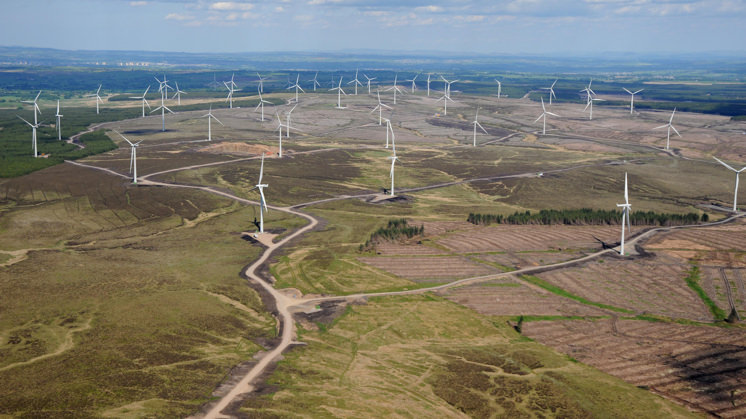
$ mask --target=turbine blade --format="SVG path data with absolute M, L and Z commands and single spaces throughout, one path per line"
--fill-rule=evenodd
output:
M 670 125 L 671 127 L 677 135 L 677 136 L 681 137 L 681 136 L 674 126 L 672 125 Z
M 726 163 L 716 157 L 713 157 L 713 158 L 726 167 L 731 170 L 735 172 L 739 172 L 738 171 Z

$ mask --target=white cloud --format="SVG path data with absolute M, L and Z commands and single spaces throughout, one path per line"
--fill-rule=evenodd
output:
M 129 5 L 134 7 L 139 6 L 144 6 L 148 4 L 148 2 L 146 1 L 131 1 L 130 0 Z
M 278 6 L 273 9 L 277 12 L 283 12 L 285 11 L 283 7 L 282 6 Z
M 209 7 L 210 10 L 225 11 L 247 11 L 253 9 L 254 5 L 249 3 L 232 2 L 223 1 L 212 3 Z
M 164 18 L 167 20 L 183 21 L 194 20 L 194 16 L 184 14 L 176 13 L 170 13 Z
M 416 7 L 414 11 L 421 12 L 434 12 L 432 13 L 438 12 L 442 12 L 443 10 L 444 9 L 440 6 L 434 5 L 429 5 L 427 6 Z

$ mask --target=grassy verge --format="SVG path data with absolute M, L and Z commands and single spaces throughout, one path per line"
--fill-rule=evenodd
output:
M 726 312 L 716 305 L 716 304 L 699 285 L 700 277 L 700 270 L 698 266 L 693 264 L 691 268 L 688 272 L 688 276 L 684 279 L 688 287 L 694 291 L 708 308 L 717 321 L 724 320 L 727 316 Z

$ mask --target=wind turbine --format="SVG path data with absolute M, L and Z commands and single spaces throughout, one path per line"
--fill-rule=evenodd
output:
M 225 86 L 229 91 L 229 93 L 226 99 L 229 103 L 229 108 L 232 109 L 233 99 L 233 95 L 235 91 L 239 91 L 241 90 L 236 88 L 237 86 L 235 82 L 234 83 L 234 78 L 235 74 L 233 73 L 230 81 L 225 81 L 223 82 Z
M 58 133 L 58 140 L 62 141 L 61 140 L 61 119 L 63 116 L 60 112 L 60 102 L 58 98 L 57 105 L 57 109 L 55 117 L 56 117 L 56 126 Z
M 258 72 L 256 73 L 259 79 L 259 88 L 258 86 L 259 91 L 263 93 L 263 81 L 266 79 L 263 79 L 261 75 Z
M 115 132 L 119 135 L 131 146 L 130 172 L 133 173 L 133 184 L 137 184 L 137 175 L 136 154 L 136 150 L 139 145 L 143 140 L 133 143 L 120 133 L 116 131 Z M 134 172 L 133 170 L 134 167 Z
M 145 115 L 145 107 L 146 105 L 150 111 L 151 108 L 147 100 L 146 101 L 146 96 L 149 90 L 150 85 L 149 85 L 144 92 L 142 96 L 136 97 L 128 97 L 131 99 L 141 99 L 142 101 L 142 116 L 144 119 Z
M 644 90 L 645 89 L 640 89 L 634 92 L 632 92 L 629 90 L 625 88 L 623 88 L 627 93 L 631 95 L 630 110 L 630 114 L 633 114 L 634 108 L 634 96 Z
M 286 138 L 289 138 L 289 133 L 291 122 L 291 115 L 293 111 L 297 106 L 297 103 L 286 115 Z
M 499 100 L 501 96 L 501 82 L 499 80 L 495 79 L 498 85 L 498 89 L 497 98 Z
M 39 125 L 36 121 L 32 124 L 21 117 L 17 115 L 18 119 L 19 118 L 29 125 L 32 129 L 32 145 L 34 153 L 34 158 L 38 157 L 37 146 L 37 129 Z
M 85 96 L 88 97 L 95 97 L 96 99 L 96 109 L 98 115 L 99 113 L 99 103 L 103 103 L 103 101 L 99 95 L 102 85 L 100 84 L 95 94 L 89 94 Z
M 451 84 L 456 82 L 460 80 L 447 81 L 442 75 L 440 76 L 444 83 L 444 88 L 449 98 L 450 98 L 450 92 Z
M 224 126 L 225 125 L 215 117 L 211 112 L 211 106 L 210 106 L 208 114 L 202 116 L 202 118 L 207 117 L 208 119 L 208 141 L 211 141 L 211 119 L 214 119 L 219 123 Z
M 477 108 L 475 119 L 473 122 L 474 127 L 473 132 L 473 146 L 476 147 L 476 143 L 477 127 L 479 127 L 485 134 L 489 134 L 488 133 L 482 126 L 478 121 L 478 114 L 479 108 Z
M 390 87 L 384 90 L 387 91 L 393 90 L 394 92 L 394 99 L 393 103 L 395 106 L 396 102 L 396 97 L 397 92 L 401 94 L 403 94 L 403 93 L 399 88 L 397 84 L 398 78 L 398 73 L 395 77 L 394 84 Z
M 175 82 L 176 89 L 175 87 L 175 89 L 176 91 L 174 95 L 171 99 L 176 98 L 178 99 L 177 105 L 180 106 L 180 98 L 181 94 L 188 94 L 185 92 L 180 90 L 178 86 L 178 82 Z
M 344 109 L 347 107 L 342 107 L 341 104 L 341 95 L 345 95 L 346 97 L 346 94 L 342 88 L 341 86 L 342 82 L 342 76 L 340 76 L 340 78 L 338 86 L 328 90 L 332 91 L 337 90 L 338 92 L 338 103 L 336 107 L 338 109 Z
M 394 137 L 393 127 L 391 123 L 390 119 L 384 118 L 386 122 L 386 143 L 385 148 L 389 148 L 389 132 L 391 136 L 391 141 L 393 145 L 395 135 Z
M 631 228 L 630 213 L 631 205 L 628 198 L 628 189 L 627 174 L 625 171 L 625 185 L 624 194 L 625 204 L 616 204 L 617 206 L 622 208 L 622 215 L 623 213 L 622 223 L 621 242 L 620 249 L 620 253 L 623 257 L 624 255 L 625 223 L 628 230 L 631 234 Z
M 255 110 L 256 111 L 257 109 L 261 109 L 261 121 L 264 121 L 264 113 L 263 106 L 264 108 L 264 103 L 271 104 L 273 103 L 263 99 L 260 88 L 259 90 L 258 88 L 258 92 L 260 100 Z
M 415 75 L 412 79 L 405 80 L 412 83 L 411 86 L 411 91 L 413 94 L 416 88 L 416 84 L 415 82 L 419 74 Z
M 586 92 L 587 103 L 588 102 L 590 102 L 592 97 L 595 96 L 595 92 L 591 89 L 592 79 L 592 77 L 589 82 L 588 86 L 581 90 L 579 91 L 582 92 Z
M 444 86 L 444 93 L 442 97 L 437 100 L 438 101 L 443 100 L 444 102 L 444 115 L 447 115 L 447 103 L 448 101 L 455 102 L 450 98 L 449 94 L 449 90 L 447 86 Z
M 37 111 L 39 115 L 41 112 L 37 102 L 39 97 L 40 97 L 41 92 L 40 90 L 33 101 L 22 101 L 22 103 L 31 104 L 34 112 L 34 124 L 38 124 Z
M 543 100 L 543 96 L 541 99 L 542 109 L 543 111 L 541 115 L 536 119 L 534 123 L 538 122 L 539 120 L 543 118 L 543 129 L 542 134 L 545 135 L 546 133 L 546 115 L 550 115 L 554 116 L 559 117 L 559 115 L 549 112 L 546 109 Z
M 158 91 L 167 98 L 168 96 L 168 90 L 169 88 L 173 90 L 173 87 L 169 85 L 165 74 L 164 75 L 163 81 L 159 80 L 158 78 L 154 76 L 155 80 L 159 82 L 159 89 Z
M 369 113 L 373 113 L 377 108 L 379 111 L 379 126 L 382 125 L 382 108 L 384 107 L 389 109 L 393 109 L 390 107 L 382 103 L 380 97 L 380 91 L 377 90 L 377 94 L 378 102 L 377 106 Z
M 367 79 L 367 85 L 368 93 L 370 96 L 371 92 L 371 81 L 376 79 L 375 77 L 373 78 L 368 77 L 364 72 L 363 76 Z
M 165 132 L 165 111 L 167 111 L 173 114 L 175 113 L 165 106 L 164 97 L 162 94 L 162 105 L 157 108 L 151 111 L 150 113 L 157 112 L 155 111 L 161 110 L 162 112 L 162 132 Z
M 746 170 L 746 166 L 739 170 L 737 170 L 731 166 L 725 163 L 719 159 L 715 157 L 712 157 L 724 166 L 729 169 L 735 172 L 736 174 L 736 178 L 734 194 L 733 211 L 734 212 L 738 211 L 737 210 L 737 198 L 739 183 L 739 177 L 740 173 Z
M 592 99 L 588 100 L 586 107 L 585 106 L 584 111 L 588 109 L 590 106 L 590 111 L 589 120 L 592 120 L 593 108 L 593 102 L 596 101 L 604 101 L 603 99 L 595 98 L 590 98 Z
M 431 73 L 428 73 L 427 84 L 427 96 L 430 97 L 430 87 L 431 77 Z
M 305 91 L 300 87 L 299 82 L 299 75 L 298 73 L 295 84 L 291 85 L 292 86 L 287 87 L 287 90 L 295 88 L 295 102 L 298 103 L 298 90 L 299 90 L 305 93 Z
M 549 88 L 540 88 L 543 90 L 548 90 L 549 94 L 549 105 L 553 104 L 552 103 L 552 99 L 553 97 L 556 98 L 555 92 L 554 92 L 553 88 L 558 80 L 556 79 Z
M 394 175 L 395 163 L 398 158 L 396 154 L 395 143 L 393 132 L 393 130 L 391 127 L 392 140 L 392 150 L 393 154 L 388 158 L 392 161 L 390 170 L 391 184 L 390 195 L 394 197 Z M 390 120 L 387 124 L 391 128 Z
M 278 112 L 276 114 L 278 121 L 278 126 L 277 128 L 278 132 L 279 150 L 278 155 L 281 159 L 282 155 L 282 147 L 283 127 L 287 127 L 289 128 L 287 125 L 283 124 Z
M 674 132 L 681 138 L 681 136 L 674 126 L 672 125 L 672 121 L 676 111 L 676 107 L 672 113 L 670 119 L 668 123 L 664 125 L 653 128 L 655 129 L 668 128 L 667 133 L 666 150 L 669 150 L 670 136 L 670 135 L 672 128 Z
M 355 91 L 354 95 L 357 95 L 358 93 L 358 84 L 359 86 L 363 86 L 363 85 L 358 79 L 358 73 L 359 69 L 357 70 L 356 71 L 355 78 L 351 81 L 346 84 L 354 84 Z
M 262 184 L 263 173 L 264 157 L 264 152 L 262 154 L 259 179 L 257 185 L 255 185 L 254 189 L 258 189 L 260 194 L 260 226 L 259 224 L 260 229 L 259 233 L 264 233 L 263 218 L 263 212 L 268 211 L 263 191 L 264 188 L 268 187 L 268 184 Z
M 318 72 L 317 70 L 313 79 L 307 81 L 313 82 L 312 83 L 313 87 L 313 91 L 316 92 L 316 86 L 321 87 L 321 84 L 317 81 Z

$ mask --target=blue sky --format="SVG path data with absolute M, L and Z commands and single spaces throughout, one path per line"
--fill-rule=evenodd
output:
M 96 49 L 207 52 L 292 51 L 329 51 L 362 49 L 456 51 L 485 53 L 542 54 L 550 53 L 595 54 L 609 51 L 646 53 L 655 52 L 687 53 L 713 51 L 746 52 L 746 0 L 519 0 L 505 1 L 493 0 L 289 0 L 267 1 L 157 0 L 3 0 L 0 44 L 8 46 L 28 46 L 67 49 Z

